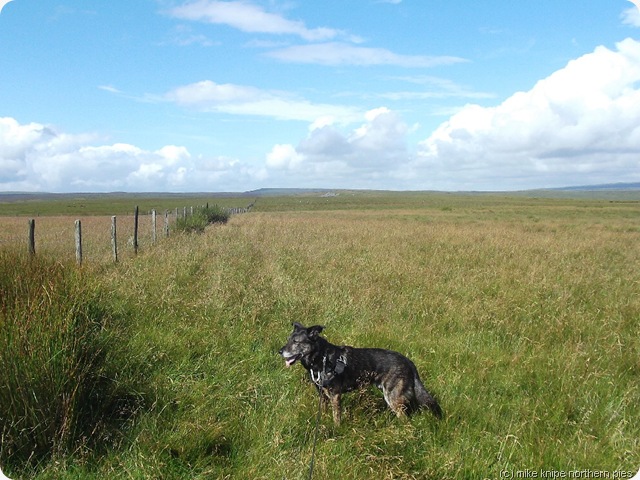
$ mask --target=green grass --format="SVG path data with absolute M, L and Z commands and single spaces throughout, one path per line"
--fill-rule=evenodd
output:
M 230 214 L 222 208 L 217 205 L 212 206 L 206 205 L 207 206 L 198 207 L 191 213 L 185 216 L 178 218 L 175 225 L 177 231 L 185 233 L 202 233 L 207 226 L 214 224 L 224 224 L 228 221 Z
M 88 285 L 81 272 L 46 257 L 29 258 L 11 249 L 0 251 L 0 408 L 2 412 L 2 457 L 17 465 L 32 467 L 80 452 L 102 451 L 117 444 L 122 438 L 121 426 L 141 407 L 144 400 L 136 374 L 136 361 L 124 356 L 120 346 L 123 339 L 123 329 L 113 303 L 107 301 Z
M 253 201 L 254 197 L 235 197 L 200 194 L 143 194 L 121 193 L 99 194 L 35 194 L 13 195 L 0 193 L 0 215 L 7 216 L 34 216 L 67 215 L 83 216 L 104 215 L 128 215 L 133 214 L 135 206 L 139 206 L 140 213 L 149 212 L 154 209 L 160 214 L 166 210 L 173 213 L 177 207 L 181 213 L 182 209 L 216 203 L 223 207 L 245 207 Z
M 129 372 L 144 371 L 145 400 L 138 411 L 119 427 L 119 442 L 95 442 L 36 465 L 35 479 L 103 479 L 307 478 L 318 401 L 300 366 L 287 369 L 277 352 L 287 339 L 293 321 L 326 325 L 325 335 L 334 343 L 393 348 L 415 361 L 427 387 L 437 396 L 446 415 L 441 422 L 425 411 L 402 423 L 387 410 L 379 393 L 373 390 L 345 396 L 343 425 L 335 427 L 328 412 L 321 419 L 314 478 L 374 478 L 498 479 L 502 469 L 637 471 L 640 466 L 640 326 L 637 267 L 640 263 L 640 207 L 636 204 L 604 201 L 544 200 L 487 196 L 363 195 L 355 199 L 306 197 L 259 201 L 254 213 L 232 217 L 227 224 L 208 227 L 202 235 L 177 235 L 117 265 L 88 265 L 80 272 L 109 315 L 121 319 L 105 330 L 119 336 L 117 359 L 130 359 Z M 8 474 L 21 472 L 22 464 L 2 449 L 0 462 Z

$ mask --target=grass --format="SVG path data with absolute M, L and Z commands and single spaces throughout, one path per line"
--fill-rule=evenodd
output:
M 194 206 L 205 205 L 211 201 L 212 196 L 203 194 L 136 194 L 126 193 L 92 194 L 0 194 L 0 215 L 7 216 L 36 216 L 68 215 L 77 216 L 114 215 L 132 215 L 135 205 L 139 206 L 140 213 L 149 212 L 153 209 L 157 210 L 158 214 L 165 211 L 174 212 L 176 208 L 180 210 Z M 218 196 L 214 201 L 222 207 L 245 207 L 252 201 L 254 197 Z
M 0 403 L 2 414 L 2 456 L 24 466 L 33 466 L 83 451 L 98 451 L 116 444 L 121 437 L 120 430 L 122 421 L 134 414 L 142 400 L 134 380 L 134 362 L 121 356 L 120 341 L 116 334 L 120 329 L 114 325 L 118 320 L 102 298 L 85 283 L 78 272 L 56 261 L 42 257 L 30 258 L 10 250 L 1 250 L 0 255 L 0 351 Z
M 175 225 L 175 229 L 179 232 L 186 233 L 202 233 L 207 226 L 214 224 L 224 224 L 228 221 L 230 214 L 222 208 L 216 205 L 210 206 L 207 204 L 206 206 L 195 208 L 192 214 L 178 218 Z
M 120 427 L 121 440 L 100 449 L 101 441 L 82 449 L 70 450 L 28 472 L 38 479 L 158 478 L 175 479 L 236 478 L 307 478 L 318 399 L 300 367 L 286 369 L 278 353 L 295 321 L 326 326 L 325 334 L 333 343 L 394 348 L 414 360 L 428 388 L 435 393 L 446 415 L 440 422 L 425 411 L 401 423 L 387 410 L 380 395 L 373 390 L 346 396 L 344 424 L 336 428 L 327 412 L 321 420 L 314 478 L 499 478 L 501 470 L 568 470 L 635 471 L 640 467 L 640 367 L 638 267 L 640 263 L 640 206 L 632 203 L 417 194 L 378 196 L 350 198 L 291 197 L 257 202 L 254 213 L 232 217 L 227 224 L 208 227 L 202 235 L 175 235 L 116 265 L 99 261 L 89 262 L 79 271 L 105 302 L 101 307 L 123 321 L 106 324 L 105 331 L 118 335 L 118 358 L 129 358 L 131 372 L 143 371 L 151 400 Z M 24 464 L 2 450 L 0 461 L 7 474 L 23 472 Z

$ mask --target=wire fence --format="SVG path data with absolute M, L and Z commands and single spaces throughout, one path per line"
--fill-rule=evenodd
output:
M 108 216 L 87 216 L 80 218 L 69 216 L 45 216 L 33 218 L 17 217 L 0 217 L 0 247 L 15 246 L 19 249 L 26 251 L 31 255 L 42 253 L 50 254 L 64 260 L 75 259 L 79 265 L 88 259 L 98 262 L 118 261 L 136 255 L 140 249 L 149 248 L 174 233 L 177 218 L 194 214 L 194 207 L 183 207 L 158 213 L 155 209 L 141 214 L 136 206 L 132 215 Z M 224 208 L 230 216 L 250 212 L 252 205 L 248 207 Z

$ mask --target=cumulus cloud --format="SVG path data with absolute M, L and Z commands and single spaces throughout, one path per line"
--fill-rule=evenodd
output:
M 248 166 L 237 160 L 221 157 L 209 159 L 201 157 L 194 158 L 184 146 L 167 145 L 155 150 L 146 150 L 130 144 L 118 143 L 103 145 L 97 136 L 85 134 L 73 135 L 59 132 L 52 128 L 38 123 L 22 124 L 10 117 L 0 118 L 0 189 L 7 191 L 112 191 L 116 190 L 137 191 L 176 191 L 215 190 L 223 186 L 242 188 L 243 184 L 262 179 L 266 173 L 265 169 Z
M 358 117 L 359 113 L 355 108 L 346 106 L 325 104 L 317 104 L 279 92 L 268 91 L 249 86 L 230 84 L 219 84 L 210 80 L 206 80 L 176 88 L 166 94 L 165 99 L 179 105 L 204 111 L 217 112 L 239 115 L 253 115 L 274 118 L 282 120 L 297 120 L 311 122 L 320 117 L 330 116 L 344 122 L 349 122 Z
M 358 46 L 342 42 L 329 42 L 312 44 L 291 46 L 270 51 L 266 55 L 281 61 L 295 63 L 317 64 L 330 66 L 347 65 L 365 66 L 384 65 L 390 65 L 411 68 L 425 68 L 443 65 L 449 65 L 467 61 L 459 57 L 445 56 L 401 55 L 382 48 L 374 48 Z
M 0 118 L 0 190 L 99 191 L 183 191 L 246 190 L 263 186 L 314 186 L 356 188 L 470 190 L 517 189 L 640 180 L 640 42 L 628 38 L 612 48 L 599 47 L 536 83 L 529 91 L 518 92 L 493 108 L 470 104 L 462 108 L 419 144 L 407 145 L 412 132 L 398 112 L 382 107 L 363 112 L 338 105 L 317 105 L 281 92 L 262 90 L 254 87 L 205 81 L 178 87 L 161 98 L 186 108 L 240 115 L 258 115 L 309 122 L 308 133 L 297 143 L 282 137 L 257 166 L 231 157 L 194 155 L 183 146 L 167 145 L 151 150 L 124 143 L 110 143 L 94 134 L 68 134 L 42 123 L 21 123 L 13 118 Z M 443 91 L 458 91 L 458 86 L 427 77 L 411 77 L 406 80 L 440 86 Z M 107 85 L 105 91 L 117 90 Z
M 383 181 L 387 188 L 391 188 L 393 176 L 398 176 L 409 160 L 406 139 L 408 128 L 399 115 L 385 107 L 380 107 L 366 112 L 363 124 L 345 133 L 337 126 L 331 123 L 328 117 L 313 123 L 308 135 L 296 146 L 285 144 L 276 145 L 267 156 L 266 163 L 271 171 L 283 170 L 292 185 L 303 183 L 307 184 L 340 186 L 353 188 L 380 188 L 380 183 L 375 187 L 376 182 Z
M 496 107 L 487 108 L 469 104 L 436 129 L 429 138 L 420 143 L 417 167 L 430 183 L 446 189 L 456 185 L 464 189 L 525 188 L 544 186 L 558 186 L 596 182 L 640 180 L 640 52 L 640 43 L 630 38 L 618 43 L 614 51 L 600 46 L 593 52 L 570 62 L 567 66 L 539 82 L 529 91 L 516 93 Z
M 293 146 L 286 144 L 276 144 L 267 155 L 266 162 L 267 167 L 275 169 L 295 169 L 303 160 L 303 155 L 299 154 Z
M 246 1 L 226 1 L 198 0 L 170 9 L 169 14 L 174 17 L 187 20 L 226 25 L 248 33 L 261 33 L 283 35 L 294 35 L 309 41 L 319 41 L 333 38 L 340 33 L 332 28 L 309 28 L 301 21 L 289 20 L 278 14 L 266 12 L 262 7 Z

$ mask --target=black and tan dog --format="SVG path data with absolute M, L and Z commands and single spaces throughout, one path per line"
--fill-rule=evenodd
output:
M 436 400 L 425 388 L 420 379 L 414 363 L 402 354 L 390 350 L 375 348 L 359 348 L 333 345 L 320 335 L 324 327 L 320 326 L 305 327 L 296 322 L 287 343 L 279 352 L 283 357 L 288 367 L 298 361 L 308 370 L 312 381 L 329 399 L 332 405 L 334 422 L 339 425 L 341 418 L 341 394 L 368 385 L 374 384 L 382 390 L 386 402 L 399 418 L 423 406 L 428 407 L 438 418 L 442 418 L 442 411 Z

